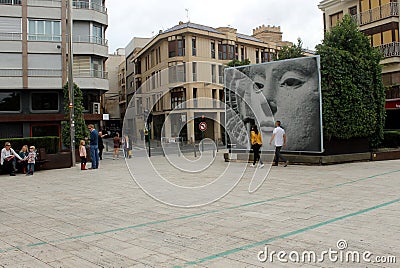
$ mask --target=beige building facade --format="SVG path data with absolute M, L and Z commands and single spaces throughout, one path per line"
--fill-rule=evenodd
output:
M 127 96 L 128 110 L 124 124 L 134 132 L 134 136 L 143 138 L 143 133 L 145 129 L 145 117 L 148 112 L 152 114 L 151 137 L 157 140 L 179 138 L 182 142 L 191 143 L 201 140 L 204 136 L 220 143 L 224 142 L 223 122 L 225 121 L 224 92 L 224 69 L 227 63 L 233 60 L 243 61 L 249 59 L 251 64 L 267 62 L 273 60 L 282 45 L 291 45 L 291 43 L 282 41 L 282 33 L 279 27 L 264 25 L 253 30 L 253 35 L 239 34 L 236 29 L 229 27 L 214 28 L 189 22 L 181 23 L 165 31 L 161 31 L 144 45 L 127 49 Z M 201 121 L 207 122 L 207 130 L 202 134 L 198 126 Z
M 370 38 L 371 45 L 378 48 L 382 52 L 383 56 L 381 63 L 383 66 L 382 77 L 384 85 L 388 88 L 386 95 L 386 107 L 387 113 L 386 128 L 391 129 L 400 129 L 400 123 L 398 119 L 400 115 L 400 54 L 399 31 L 399 10 L 400 6 L 396 0 L 326 0 L 320 2 L 319 7 L 323 12 L 324 26 L 325 31 L 328 31 L 339 22 L 340 22 L 345 14 L 351 15 L 357 23 L 360 30 Z
M 108 116 L 107 120 L 103 120 L 103 128 L 110 130 L 111 132 L 120 131 L 122 126 L 121 125 L 121 116 L 120 103 L 122 95 L 122 87 L 125 87 L 122 83 L 124 79 L 121 80 L 121 66 L 125 65 L 125 48 L 119 48 L 112 54 L 108 55 L 108 58 L 105 64 L 109 77 L 109 91 L 104 94 L 102 106 L 104 107 L 104 111 Z

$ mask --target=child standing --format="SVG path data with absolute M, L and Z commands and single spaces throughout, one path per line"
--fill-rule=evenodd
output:
M 36 158 L 35 146 L 30 146 L 29 151 L 27 158 L 27 176 L 29 175 L 33 175 L 34 171 L 35 160 Z
M 81 160 L 81 170 L 86 170 L 87 154 L 85 145 L 85 141 L 81 139 L 79 147 L 79 152 Z

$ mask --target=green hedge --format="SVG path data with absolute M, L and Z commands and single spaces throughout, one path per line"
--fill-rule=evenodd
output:
M 382 147 L 387 148 L 395 148 L 400 147 L 400 131 L 392 130 L 394 131 L 385 131 L 384 134 L 384 140 L 382 146 Z
M 60 138 L 58 137 L 52 136 L 48 136 L 46 137 L 36 137 L 16 138 L 0 139 L 0 148 L 4 147 L 5 142 L 9 142 L 11 143 L 11 147 L 18 153 L 21 149 L 23 145 L 26 145 L 30 146 L 32 145 L 36 147 L 36 149 L 43 148 L 45 148 L 47 153 L 53 154 L 58 152 L 59 150 Z

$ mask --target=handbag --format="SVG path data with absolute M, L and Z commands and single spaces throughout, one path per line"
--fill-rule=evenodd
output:
M 6 159 L 6 161 L 10 161 L 14 159 L 16 157 L 13 155 L 9 155 L 11 156 L 6 157 L 5 161 Z

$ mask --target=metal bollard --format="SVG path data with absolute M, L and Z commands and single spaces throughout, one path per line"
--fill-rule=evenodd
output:
M 195 143 L 193 143 L 194 157 L 197 157 L 196 152 Z

